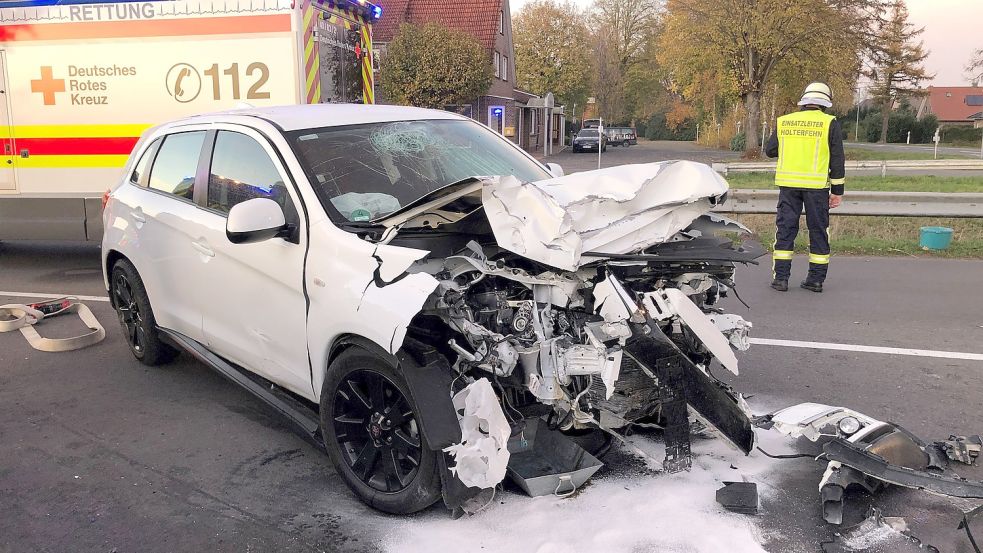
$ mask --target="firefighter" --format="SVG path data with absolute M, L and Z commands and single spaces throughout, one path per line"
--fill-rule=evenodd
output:
M 775 183 L 779 188 L 776 222 L 776 237 L 773 256 L 773 280 L 770 287 L 783 292 L 788 290 L 795 239 L 798 232 L 800 215 L 804 206 L 809 234 L 809 268 L 807 278 L 799 285 L 805 289 L 818 293 L 822 292 L 830 258 L 829 233 L 829 210 L 840 205 L 845 186 L 844 153 L 840 122 L 833 116 L 825 113 L 824 108 L 832 108 L 832 91 L 825 83 L 813 83 L 808 85 L 798 104 L 802 109 L 778 118 L 776 132 L 769 139 L 765 151 L 768 157 L 778 157 Z

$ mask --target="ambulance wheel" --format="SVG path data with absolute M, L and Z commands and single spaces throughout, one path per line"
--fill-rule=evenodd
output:
M 113 305 L 116 310 L 124 336 L 133 355 L 142 363 L 149 366 L 161 365 L 170 361 L 177 355 L 178 351 L 169 345 L 162 342 L 145 288 L 135 268 L 128 260 L 120 259 L 114 266 L 111 273 L 110 288 Z
M 361 347 L 353 347 L 342 352 L 333 360 L 328 368 L 320 400 L 320 413 L 322 434 L 327 451 L 338 473 L 355 494 L 370 507 L 391 514 L 410 514 L 427 508 L 441 498 L 441 482 L 437 453 L 430 449 L 421 431 L 417 410 L 404 380 L 392 364 Z

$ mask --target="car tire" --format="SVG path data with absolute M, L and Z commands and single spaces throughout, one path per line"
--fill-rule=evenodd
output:
M 371 507 L 386 513 L 404 515 L 424 510 L 441 498 L 441 480 L 437 453 L 430 449 L 421 431 L 416 408 L 405 381 L 394 364 L 360 347 L 353 347 L 343 351 L 330 363 L 322 389 L 320 404 L 321 429 L 325 446 L 337 472 L 358 498 Z
M 123 333 L 131 352 L 143 365 L 156 366 L 169 362 L 177 356 L 178 350 L 162 341 L 145 287 L 135 267 L 128 260 L 122 259 L 115 263 L 111 272 L 110 285 L 111 298 L 119 319 Z

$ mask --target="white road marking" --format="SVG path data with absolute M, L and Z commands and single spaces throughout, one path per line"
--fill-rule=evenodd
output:
M 74 297 L 81 301 L 90 301 L 109 302 L 109 298 L 102 296 L 89 296 L 83 295 L 61 294 L 39 293 L 24 293 L 18 292 L 0 291 L 0 296 L 46 299 L 56 299 L 68 296 Z
M 983 361 L 983 354 L 974 353 L 887 347 L 832 343 L 759 338 L 750 338 L 750 343 L 758 345 L 846 351 L 925 357 Z M 48 299 L 57 299 L 71 294 L 29 293 L 0 291 L 0 296 Z M 73 295 L 81 301 L 90 301 L 109 302 L 109 297 L 97 296 Z
M 983 354 L 974 353 L 928 350 L 844 344 L 821 342 L 815 342 L 758 338 L 750 338 L 751 344 L 774 346 L 834 350 L 912 356 L 983 361 Z

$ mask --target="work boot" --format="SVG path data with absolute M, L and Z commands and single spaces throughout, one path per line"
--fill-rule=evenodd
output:
M 823 293 L 823 284 L 819 282 L 814 282 L 807 280 L 801 282 L 800 287 L 807 290 L 818 293 Z
M 788 281 L 783 279 L 774 279 L 771 284 L 772 288 L 778 291 L 784 292 L 788 291 Z

